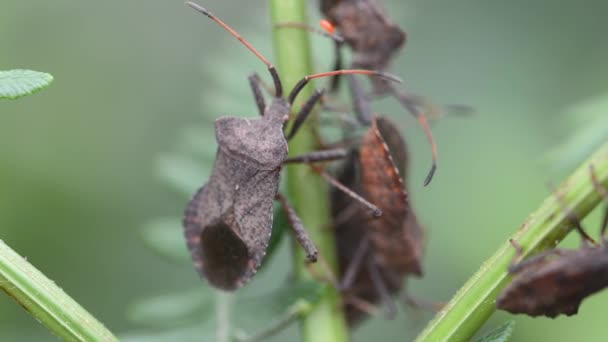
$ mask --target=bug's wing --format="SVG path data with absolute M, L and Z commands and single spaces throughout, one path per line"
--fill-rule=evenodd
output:
M 390 120 L 384 117 L 377 117 L 376 121 L 377 125 L 378 131 L 386 144 L 395 165 L 399 171 L 401 178 L 405 181 L 407 178 L 407 172 L 409 157 L 408 159 L 407 147 L 396 125 Z
M 198 191 L 188 205 L 184 216 L 183 225 L 188 248 L 191 254 L 195 267 L 203 278 L 206 278 L 211 285 L 224 290 L 235 290 L 248 281 L 255 270 L 253 266 L 250 247 L 247 240 L 240 235 L 243 230 L 242 223 L 235 220 L 234 208 L 235 204 L 236 186 L 242 178 L 248 178 L 246 164 L 236 159 L 230 157 L 220 149 L 217 155 L 212 174 L 208 183 Z
M 272 230 L 273 214 L 272 204 L 277 192 L 279 183 L 280 169 L 268 171 L 256 170 L 255 174 L 239 185 L 236 192 L 234 205 L 235 221 L 241 228 L 240 234 L 249 249 L 253 267 L 253 272 L 260 266 L 262 258 L 266 253 Z
M 199 274 L 203 275 L 203 264 L 199 246 L 201 233 L 203 229 L 201 213 L 202 208 L 202 200 L 205 195 L 205 189 L 206 185 L 203 185 L 195 194 L 188 204 L 185 211 L 182 223 L 183 225 L 187 248 L 190 252 L 194 265 Z

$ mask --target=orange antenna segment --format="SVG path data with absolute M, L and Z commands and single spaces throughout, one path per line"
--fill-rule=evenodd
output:
M 321 19 L 319 22 L 320 27 L 324 30 L 330 34 L 333 34 L 335 31 L 335 27 L 332 23 L 325 19 Z

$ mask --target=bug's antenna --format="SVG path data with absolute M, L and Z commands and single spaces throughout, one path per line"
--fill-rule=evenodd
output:
M 344 42 L 344 38 L 333 30 L 327 29 L 323 26 L 323 30 L 303 23 L 293 22 L 283 22 L 275 25 L 276 28 L 293 28 L 300 29 L 326 37 L 333 40 L 335 42 L 340 44 Z M 321 22 L 327 22 L 322 20 Z
M 414 98 L 409 94 L 402 92 L 400 92 L 392 86 L 390 88 L 395 97 L 401 104 L 404 107 L 414 116 L 423 130 L 431 148 L 432 158 L 432 164 L 424 182 L 424 186 L 428 185 L 432 179 L 437 168 L 437 147 L 425 114 L 419 110 L 418 100 Z
M 186 5 L 205 15 L 209 18 L 215 22 L 227 31 L 244 45 L 248 49 L 252 52 L 267 66 L 270 73 L 272 77 L 275 87 L 275 96 L 279 98 L 282 97 L 283 92 L 281 82 L 277 72 L 275 66 L 270 62 L 250 44 L 239 34 L 229 26 L 220 19 L 203 7 L 198 4 L 191 1 L 185 1 Z
M 338 70 L 309 75 L 301 79 L 294 87 L 291 91 L 288 97 L 288 102 L 292 104 L 299 93 L 306 85 L 311 79 L 334 76 L 338 75 L 351 74 L 357 74 L 373 76 L 378 77 L 394 82 L 398 83 L 402 83 L 402 80 L 396 76 L 391 74 L 378 71 L 361 69 L 345 69 L 341 70 Z

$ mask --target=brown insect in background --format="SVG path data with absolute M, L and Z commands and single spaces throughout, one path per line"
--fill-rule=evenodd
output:
M 391 21 L 377 0 L 320 0 L 320 11 L 337 30 L 344 42 L 336 42 L 336 58 L 334 69 L 340 69 L 342 65 L 341 46 L 345 44 L 352 50 L 353 55 L 351 64 L 353 68 L 367 68 L 386 71 L 405 44 L 406 40 L 406 34 L 401 28 Z M 432 152 L 432 166 L 423 184 L 427 185 L 431 181 L 437 166 L 437 152 L 435 142 L 425 115 L 420 108 L 426 105 L 425 101 L 422 97 L 397 89 L 391 84 L 378 80 L 372 80 L 372 97 L 390 95 L 396 98 L 404 108 L 414 116 L 424 130 Z M 372 115 L 370 104 L 370 98 L 356 78 L 349 76 L 348 81 L 353 103 L 353 108 L 360 122 L 364 125 L 369 125 Z M 339 80 L 336 76 L 332 81 L 332 90 L 337 90 Z
M 309 261 L 316 261 L 318 251 L 307 234 L 295 212 L 278 192 L 281 167 L 285 162 L 302 162 L 307 163 L 336 160 L 345 156 L 345 150 L 320 151 L 287 159 L 288 149 L 287 140 L 293 137 L 322 95 L 323 91 L 316 91 L 304 104 L 298 113 L 287 138 L 283 131 L 295 98 L 309 81 L 315 78 L 352 73 L 383 77 L 398 81 L 392 76 L 368 70 L 342 70 L 306 76 L 295 85 L 288 96 L 284 98 L 281 82 L 274 66 L 232 29 L 204 8 L 192 2 L 186 2 L 189 6 L 206 15 L 236 38 L 260 59 L 268 68 L 274 83 L 274 98 L 267 107 L 262 94 L 259 75 L 255 74 L 249 77 L 250 84 L 261 118 L 221 117 L 215 121 L 216 139 L 219 145 L 215 161 L 209 181 L 198 191 L 188 205 L 183 220 L 186 242 L 196 269 L 212 285 L 224 290 L 233 290 L 241 286 L 250 279 L 260 265 L 267 248 L 272 230 L 272 203 L 276 196 L 287 214 L 296 239 L 304 249 Z M 372 209 L 379 210 L 358 197 Z
M 394 124 L 386 118 L 374 117 L 371 126 L 365 133 L 358 152 L 354 151 L 345 163 L 338 177 L 340 181 L 362 194 L 373 202 L 383 211 L 383 215 L 376 219 L 370 220 L 351 199 L 336 191 L 332 192 L 332 214 L 336 238 L 340 276 L 346 304 L 345 311 L 348 324 L 354 327 L 367 313 L 357 302 L 362 301 L 372 304 L 382 301 L 390 318 L 396 311 L 392 296 L 401 290 L 405 276 L 412 274 L 418 276 L 422 275 L 421 259 L 424 242 L 424 234 L 409 204 L 401 174 L 405 175 L 407 164 L 407 152 L 405 144 Z
M 588 236 L 581 226 L 578 220 L 571 211 L 567 211 L 568 217 L 581 236 L 582 244 L 580 248 L 576 250 L 554 249 L 541 253 L 519 263 L 514 263 L 509 267 L 508 272 L 513 275 L 513 280 L 502 291 L 496 301 L 497 308 L 516 314 L 525 314 L 531 316 L 545 316 L 554 318 L 561 314 L 569 316 L 577 313 L 582 300 L 608 286 L 608 244 L 605 234 L 608 223 L 608 192 L 599 184 L 591 168 L 593 184 L 607 205 L 604 214 L 600 230 L 600 242 L 599 246 Z M 515 258 L 522 256 L 522 249 L 516 242 L 510 240 L 517 252 Z

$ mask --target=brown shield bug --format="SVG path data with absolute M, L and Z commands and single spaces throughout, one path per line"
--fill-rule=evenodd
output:
M 353 51 L 351 67 L 386 71 L 406 42 L 406 33 L 398 26 L 389 19 L 377 0 L 320 0 L 320 10 L 327 20 L 322 22 L 322 27 L 330 32 L 337 30 L 344 43 L 336 40 L 336 59 L 334 69 L 340 69 L 342 65 L 341 46 L 345 44 Z M 425 115 L 421 110 L 426 101 L 422 97 L 397 89 L 391 84 L 378 80 L 372 80 L 372 94 L 376 96 L 390 95 L 396 98 L 402 106 L 414 116 L 424 130 L 427 139 L 431 147 L 432 157 L 432 166 L 423 184 L 428 185 L 432 178 L 437 166 L 437 151 L 435 142 Z M 360 122 L 365 125 L 369 125 L 372 115 L 369 99 L 358 80 L 354 77 L 348 77 L 349 89 L 351 93 L 353 102 L 353 108 Z M 338 88 L 338 78 L 335 77 L 332 81 L 332 91 Z
M 608 205 L 603 218 L 600 230 L 600 242 L 599 246 L 588 236 L 581 226 L 578 220 L 571 211 L 567 211 L 568 217 L 582 238 L 582 246 L 576 250 L 552 249 L 534 256 L 518 263 L 512 263 L 507 271 L 513 276 L 513 280 L 502 291 L 497 298 L 496 303 L 497 308 L 516 314 L 525 314 L 531 316 L 545 316 L 554 318 L 561 314 L 568 316 L 576 314 L 581 303 L 585 298 L 603 289 L 608 286 L 608 244 L 605 234 L 608 223 Z M 608 204 L 608 193 L 597 180 L 591 167 L 591 176 L 593 184 L 604 200 Z M 519 258 L 522 254 L 522 249 L 515 241 L 509 240 L 517 252 L 515 258 Z
M 371 126 L 364 135 L 358 151 L 353 151 L 337 178 L 343 183 L 361 193 L 367 198 L 373 198 L 384 215 L 371 221 L 362 211 L 357 209 L 358 205 L 343 194 L 335 191 L 332 192 L 332 208 L 341 281 L 340 286 L 345 293 L 345 311 L 347 320 L 351 326 L 360 321 L 368 310 L 362 304 L 366 302 L 371 304 L 382 301 L 387 309 L 387 316 L 392 317 L 396 310 L 392 296 L 401 290 L 404 277 L 410 274 L 422 276 L 421 260 L 424 243 L 424 234 L 409 203 L 401 175 L 405 175 L 407 163 L 407 148 L 397 129 L 391 121 L 382 117 L 373 117 Z
M 298 94 L 311 79 L 342 74 L 361 74 L 387 78 L 396 81 L 400 81 L 393 76 L 371 70 L 341 70 L 307 76 L 300 80 L 285 98 L 279 76 L 274 66 L 267 60 L 235 31 L 200 5 L 187 1 L 189 6 L 204 14 L 236 38 L 266 65 L 274 83 L 273 101 L 267 107 L 261 89 L 261 80 L 257 74 L 250 76 L 249 81 L 261 118 L 221 117 L 215 121 L 215 131 L 218 148 L 212 172 L 208 182 L 198 190 L 188 205 L 183 220 L 186 242 L 196 269 L 211 285 L 224 290 L 235 290 L 250 279 L 258 268 L 266 251 L 272 229 L 272 202 L 277 197 L 287 213 L 296 239 L 305 250 L 308 261 L 316 261 L 317 251 L 294 211 L 278 192 L 278 188 L 281 168 L 284 162 L 314 162 L 335 160 L 345 156 L 345 150 L 320 151 L 287 159 L 288 150 L 287 141 L 293 136 L 322 96 L 323 91 L 316 91 L 304 104 L 297 114 L 286 138 L 283 130 L 288 119 L 293 102 Z M 363 202 L 378 216 L 381 212 L 368 202 Z

